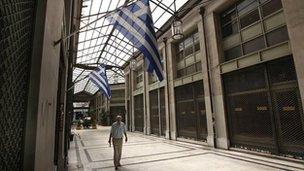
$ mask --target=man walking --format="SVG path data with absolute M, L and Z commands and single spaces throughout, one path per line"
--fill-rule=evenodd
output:
M 108 143 L 111 145 L 111 139 L 112 139 L 114 151 L 114 162 L 115 170 L 117 170 L 119 166 L 121 166 L 120 162 L 122 150 L 123 138 L 123 133 L 125 136 L 125 142 L 127 142 L 127 137 L 125 125 L 121 120 L 122 120 L 122 117 L 119 115 L 117 115 L 116 120 L 117 121 L 112 124 L 110 134 Z

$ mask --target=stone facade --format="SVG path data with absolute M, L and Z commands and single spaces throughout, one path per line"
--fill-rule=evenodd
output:
M 218 148 L 227 149 L 231 147 L 230 143 L 228 122 L 223 78 L 225 74 L 235 71 L 282 58 L 287 55 L 292 55 L 295 62 L 295 67 L 301 98 L 300 112 L 303 116 L 304 103 L 303 86 L 303 66 L 304 62 L 303 41 L 303 35 L 300 30 L 304 27 L 303 9 L 304 2 L 300 0 L 293 1 L 289 0 L 282 0 L 282 9 L 272 15 L 262 18 L 264 34 L 268 36 L 269 31 L 266 29 L 283 25 L 287 25 L 289 39 L 277 45 L 257 51 L 257 53 L 250 53 L 229 61 L 225 61 L 225 48 L 232 45 L 234 40 L 229 40 L 222 37 L 221 21 L 220 17 L 222 13 L 233 5 L 242 1 L 220 0 L 216 0 L 196 6 L 182 15 L 183 27 L 184 33 L 186 37 L 196 29 L 199 36 L 199 51 L 197 56 L 201 64 L 201 70 L 194 73 L 179 77 L 177 72 L 179 65 L 177 54 L 179 41 L 173 40 L 171 37 L 170 23 L 164 25 L 162 29 L 167 31 L 162 33 L 158 33 L 159 50 L 164 58 L 164 70 L 165 80 L 161 82 L 148 83 L 150 75 L 144 71 L 141 77 L 138 72 L 144 65 L 141 54 L 133 57 L 137 60 L 137 68 L 133 71 L 127 66 L 125 67 L 126 89 L 125 103 L 127 112 L 127 123 L 131 131 L 135 131 L 135 119 L 137 114 L 134 108 L 134 97 L 142 94 L 144 106 L 143 113 L 144 127 L 143 134 L 151 134 L 151 124 L 150 99 L 149 92 L 162 88 L 164 88 L 166 124 L 165 138 L 169 139 L 189 141 L 199 143 Z M 205 141 L 194 141 L 178 137 L 178 122 L 175 88 L 198 81 L 203 81 L 204 98 L 206 117 L 207 136 Z M 252 24 L 241 30 L 241 35 L 243 40 L 251 34 L 255 34 L 254 28 L 255 24 Z M 256 1 L 260 3 L 260 11 L 264 10 L 266 0 L 262 2 Z

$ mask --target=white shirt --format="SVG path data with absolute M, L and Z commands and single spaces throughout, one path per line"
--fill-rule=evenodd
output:
M 111 127 L 111 129 L 110 133 L 111 133 L 113 138 L 123 138 L 123 134 L 127 132 L 126 131 L 125 125 L 122 121 L 119 125 L 117 122 L 114 122 Z

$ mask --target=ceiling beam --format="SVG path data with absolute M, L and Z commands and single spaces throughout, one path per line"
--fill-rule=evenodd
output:
M 161 8 L 172 15 L 174 15 L 174 11 L 165 5 L 161 2 L 156 0 L 151 0 L 149 1 L 155 4 L 155 5 Z M 162 5 L 166 6 L 164 7 L 160 5 Z M 168 10 L 169 8 L 170 10 L 171 11 Z
M 102 28 L 111 26 L 111 24 L 107 24 L 109 25 L 98 26 L 100 27 L 94 27 L 94 28 L 89 26 L 90 28 L 91 29 L 87 29 L 79 32 L 79 34 L 83 32 L 92 31 L 98 31 L 94 29 L 101 29 Z
M 91 66 L 84 64 L 74 64 L 74 67 L 86 70 L 94 70 L 98 67 L 96 66 Z M 105 65 L 105 69 L 107 70 L 115 68 L 120 69 L 121 69 L 123 68 L 119 66 L 109 65 Z
M 110 33 L 110 35 L 107 39 L 105 43 L 108 44 L 108 43 L 111 38 L 111 36 L 112 36 L 115 29 L 115 27 L 113 27 Z M 103 52 L 104 52 L 106 45 L 104 46 L 103 47 L 99 56 L 97 60 L 97 62 L 98 64 L 101 57 Z M 124 5 L 122 6 L 126 6 L 128 4 L 129 0 L 125 0 Z
M 83 55 L 79 56 L 77 56 L 77 58 L 81 58 L 89 56 L 100 52 L 101 51 L 94 51 L 96 52 L 87 53 Z
M 98 39 L 109 36 L 110 35 L 104 35 L 90 39 L 87 39 L 83 41 L 79 41 L 78 44 L 84 43 L 90 41 L 97 39 Z
M 128 62 L 124 59 L 123 59 L 120 57 L 112 53 L 105 50 L 104 52 L 105 52 L 121 60 L 125 62 Z

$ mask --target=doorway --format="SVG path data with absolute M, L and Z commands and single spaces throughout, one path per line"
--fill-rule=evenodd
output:
M 163 136 L 165 136 L 166 126 L 166 116 L 165 109 L 166 111 L 165 100 L 165 94 L 163 86 L 162 88 L 157 89 L 149 92 L 150 106 L 150 120 L 151 130 L 151 134 Z
M 135 131 L 138 131 L 143 132 L 144 120 L 144 113 L 143 98 L 143 94 L 138 95 L 134 96 L 134 117 L 135 127 Z
M 207 127 L 206 114 L 204 96 L 204 92 L 203 81 L 196 82 L 177 87 L 175 88 L 176 108 L 177 125 L 178 133 L 178 137 L 187 138 L 197 140 L 206 141 L 207 135 Z
M 292 57 L 286 57 L 281 59 L 262 64 L 237 71 L 224 75 L 224 79 L 226 99 L 227 112 L 231 145 L 235 147 L 249 149 L 257 151 L 264 150 L 278 154 L 288 154 L 298 156 L 304 156 L 304 119 L 302 106 L 298 87 L 296 74 Z

